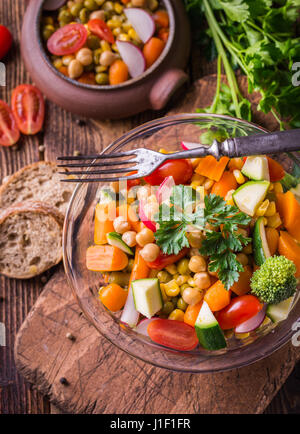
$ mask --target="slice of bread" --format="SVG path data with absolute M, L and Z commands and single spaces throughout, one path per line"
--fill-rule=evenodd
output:
M 31 164 L 23 168 L 16 172 L 6 180 L 0 188 L 0 209 L 6 208 L 11 205 L 29 200 L 40 201 L 57 208 L 62 214 L 66 213 L 68 203 L 75 187 L 73 183 L 64 183 L 60 180 L 67 177 L 57 173 L 63 170 L 54 163 L 42 161 Z
M 45 203 L 28 201 L 23 203 L 17 204 L 6 209 L 0 213 L 0 273 L 10 277 L 22 279 L 33 277 L 45 271 L 60 262 L 62 258 L 62 228 L 64 216 L 55 208 Z

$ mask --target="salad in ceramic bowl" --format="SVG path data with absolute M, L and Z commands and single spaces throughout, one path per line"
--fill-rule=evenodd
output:
M 189 372 L 203 372 L 229 369 L 251 363 L 275 351 L 292 336 L 292 325 L 299 315 L 297 281 L 300 274 L 300 213 L 298 181 L 292 174 L 296 166 L 292 158 L 282 155 L 260 155 L 235 159 L 222 158 L 218 161 L 209 156 L 200 159 L 167 161 L 148 177 L 121 183 L 85 183 L 78 186 L 70 204 L 64 230 L 64 259 L 67 275 L 74 293 L 85 315 L 107 339 L 128 353 L 158 366 Z M 177 151 L 231 136 L 255 134 L 265 131 L 252 124 L 224 116 L 182 114 L 152 121 L 129 132 L 108 147 L 103 153 L 145 147 L 165 153 Z

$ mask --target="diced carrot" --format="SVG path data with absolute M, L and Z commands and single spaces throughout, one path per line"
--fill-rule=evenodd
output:
M 211 194 L 215 194 L 225 199 L 227 193 L 231 190 L 235 190 L 237 187 L 237 182 L 232 172 L 228 171 L 225 171 L 221 177 L 219 181 L 215 182 L 212 188 L 211 193 Z
M 288 191 L 285 193 L 276 193 L 276 205 L 281 218 L 283 222 L 284 226 L 293 238 L 300 242 L 300 205 L 295 197 L 292 192 Z
M 194 305 L 188 305 L 188 306 L 184 314 L 184 322 L 194 327 L 195 323 L 201 308 L 203 301 L 200 301 L 200 302 Z
M 123 60 L 117 59 L 112 64 L 109 69 L 109 83 L 112 85 L 116 85 L 124 82 L 127 81 L 129 74 L 127 65 L 122 61 Z
M 141 230 L 142 224 L 139 220 L 139 218 L 132 207 L 127 204 L 123 204 L 118 207 L 117 208 L 117 216 L 122 216 L 128 220 L 134 231 L 138 232 Z
M 223 157 L 218 161 L 212 156 L 207 156 L 203 158 L 201 158 L 199 165 L 196 167 L 195 172 L 199 174 L 215 181 L 219 181 L 220 180 L 227 165 L 229 161 L 229 157 Z
M 99 294 L 99 298 L 106 308 L 114 312 L 118 311 L 124 307 L 127 297 L 127 291 L 126 291 L 120 286 L 114 283 L 112 283 L 102 288 Z
M 169 26 L 169 18 L 168 13 L 164 10 L 158 10 L 154 13 L 153 18 L 157 26 L 165 28 Z
M 231 289 L 235 294 L 239 295 L 243 295 L 249 292 L 251 288 L 250 285 L 250 280 L 253 274 L 252 269 L 249 265 L 245 265 L 247 266 L 244 266 L 244 271 L 240 272 L 239 279 L 237 282 L 235 282 Z
M 95 73 L 91 72 L 84 72 L 78 79 L 78 80 L 80 83 L 89 84 L 93 85 L 96 84 L 95 75 Z
M 86 265 L 89 270 L 94 271 L 116 271 L 123 270 L 128 264 L 128 258 L 126 254 L 121 250 L 115 246 L 105 245 L 97 245 L 95 246 L 91 246 L 87 249 L 86 254 Z
M 169 35 L 169 29 L 161 28 L 158 33 L 158 35 L 159 39 L 160 39 L 165 43 L 167 42 Z
M 114 231 L 113 220 L 110 215 L 110 210 L 108 204 L 96 204 L 95 215 L 94 238 L 94 244 L 107 244 L 107 239 L 106 237 L 107 233 Z
M 288 232 L 281 231 L 280 234 L 278 245 L 278 250 L 279 254 L 284 256 L 288 259 L 294 262 L 295 265 L 297 270 L 295 274 L 296 278 L 300 276 L 300 247 L 297 243 L 291 236 Z
M 271 182 L 276 182 L 281 180 L 285 175 L 285 171 L 281 164 L 271 158 L 267 156 L 270 179 Z
M 59 70 L 63 75 L 68 76 L 68 68 L 65 66 L 61 66 L 59 69 Z
M 235 170 L 241 170 L 244 164 L 244 162 L 242 158 L 231 158 L 228 164 L 228 169 L 232 171 Z
M 146 61 L 146 65 L 148 69 L 158 58 L 162 52 L 165 46 L 165 44 L 161 39 L 154 37 L 153 37 L 144 45 L 143 49 L 143 53 Z
M 277 251 L 279 238 L 279 234 L 276 228 L 267 227 L 265 229 L 267 242 L 272 257 Z
M 204 296 L 204 299 L 208 304 L 210 308 L 213 312 L 221 310 L 229 304 L 231 299 L 231 291 L 226 289 L 223 284 L 219 279 L 218 281 L 211 286 L 209 287 Z
M 132 281 L 140 279 L 146 278 L 149 276 L 150 270 L 146 262 L 143 258 L 139 253 L 141 249 L 141 248 L 137 246 L 136 248 L 134 262 L 130 277 L 129 284 L 129 289 Z

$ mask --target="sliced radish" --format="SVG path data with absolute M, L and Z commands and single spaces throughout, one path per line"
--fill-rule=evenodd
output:
M 149 337 L 147 330 L 149 324 L 153 321 L 157 320 L 159 318 L 154 317 L 154 318 L 147 319 L 143 319 L 137 326 L 134 330 L 141 334 Z
M 155 232 L 156 232 L 156 223 L 150 220 L 149 219 L 146 214 L 144 208 L 145 205 L 143 201 L 140 201 L 139 204 L 139 216 L 143 224 L 152 231 Z
M 160 185 L 156 194 L 157 201 L 160 203 L 168 201 L 172 193 L 172 190 L 175 185 L 175 182 L 173 177 L 168 175 Z
M 131 42 L 122 41 L 116 40 L 116 44 L 120 54 L 123 60 L 127 66 L 130 74 L 132 78 L 134 78 L 140 75 L 145 71 L 146 65 L 145 59 L 141 50 Z
M 131 285 L 128 290 L 128 294 L 126 302 L 120 319 L 121 322 L 126 324 L 133 328 L 137 325 L 139 317 L 139 312 L 136 310 L 134 302 L 132 290 Z
M 123 10 L 127 18 L 143 43 L 145 43 L 152 37 L 155 32 L 155 23 L 152 17 L 149 13 L 142 9 L 138 8 L 128 8 Z
M 202 146 L 200 143 L 188 142 L 181 142 L 181 147 L 185 150 L 190 150 L 198 148 Z
M 258 328 L 262 323 L 264 321 L 266 310 L 267 305 L 265 304 L 264 306 L 257 314 L 246 321 L 236 326 L 235 331 L 237 333 L 247 333 L 252 331 Z

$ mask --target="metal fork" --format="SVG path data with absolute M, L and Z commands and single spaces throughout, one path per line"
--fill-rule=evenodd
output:
M 129 180 L 144 177 L 150 175 L 153 171 L 167 160 L 196 158 L 211 155 L 218 159 L 224 156 L 232 158 L 251 155 L 266 154 L 271 154 L 285 152 L 291 152 L 300 150 L 300 129 L 291 130 L 267 134 L 247 136 L 227 139 L 221 143 L 214 140 L 211 146 L 202 146 L 200 143 L 198 148 L 191 150 L 173 153 L 165 154 L 148 149 L 140 148 L 118 153 L 96 155 L 70 156 L 66 156 L 58 157 L 58 160 L 72 161 L 76 160 L 76 163 L 66 164 L 60 164 L 59 167 L 78 168 L 90 168 L 91 170 L 68 171 L 68 175 L 89 175 L 84 178 L 64 179 L 65 182 L 104 182 Z M 113 177 L 105 176 L 114 174 L 124 174 L 124 175 Z M 125 176 L 126 173 L 135 171 L 135 173 Z M 90 175 L 96 175 L 100 176 L 95 178 Z M 88 163 L 84 162 L 88 160 L 93 160 Z M 125 166 L 120 168 L 115 166 Z M 66 175 L 66 171 L 61 173 Z M 93 170 L 98 167 L 101 169 Z

